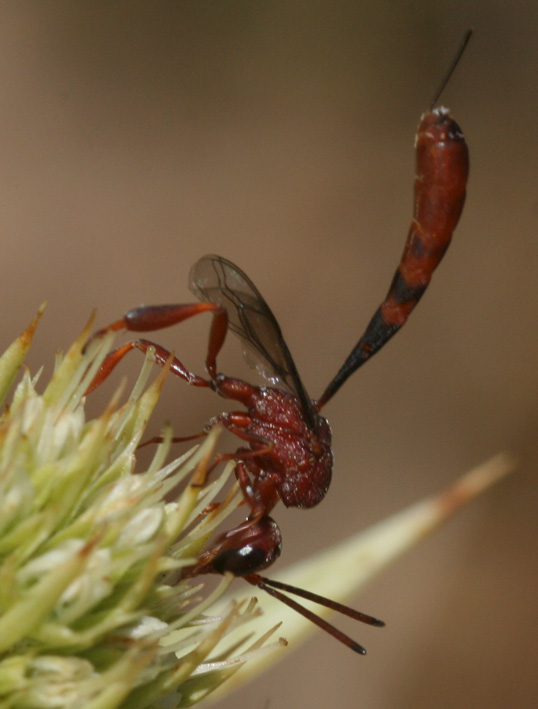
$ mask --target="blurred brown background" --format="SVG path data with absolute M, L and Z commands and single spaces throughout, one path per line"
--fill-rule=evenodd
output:
M 285 538 L 283 565 L 323 547 L 435 491 L 499 450 L 512 449 L 521 457 L 520 470 L 369 587 L 354 604 L 387 620 L 385 631 L 347 626 L 369 648 L 368 658 L 357 658 L 322 634 L 221 707 L 297 708 L 535 707 L 538 694 L 538 501 L 536 433 L 538 429 L 538 294 L 538 6 L 535 1 L 393 2 L 338 0 L 331 2 L 1 2 L 0 6 L 0 115 L 3 344 L 7 345 L 46 298 L 49 306 L 29 362 L 34 370 L 44 361 L 50 373 L 55 348 L 68 346 L 95 306 L 102 325 L 139 303 L 190 301 L 187 282 L 189 267 L 203 253 L 217 252 L 240 264 L 260 288 L 277 315 L 311 396 L 319 396 L 385 293 L 401 251 L 411 216 L 414 130 L 466 29 L 477 32 L 443 99 L 463 127 L 471 150 L 472 168 L 468 204 L 451 249 L 408 327 L 343 389 L 325 410 L 333 426 L 336 467 L 331 494 L 318 509 L 307 512 L 278 510 Z M 169 381 L 157 421 L 171 418 L 178 433 L 194 432 L 224 405 L 209 392 L 192 391 L 180 381 Z M 156 337 L 201 372 L 208 322 L 203 318 Z M 221 361 L 224 372 L 252 377 L 231 340 Z M 135 354 L 122 372 L 139 367 Z

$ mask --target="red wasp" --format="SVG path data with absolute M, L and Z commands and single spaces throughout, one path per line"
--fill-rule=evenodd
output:
M 219 456 L 236 460 L 236 475 L 250 512 L 244 523 L 220 536 L 183 575 L 231 572 L 288 604 L 355 651 L 365 653 L 364 647 L 284 594 L 284 590 L 373 625 L 382 626 L 383 622 L 307 591 L 262 577 L 258 572 L 270 566 L 281 553 L 281 532 L 270 514 L 279 500 L 288 507 L 309 508 L 318 504 L 327 493 L 331 479 L 333 462 L 330 426 L 320 412 L 352 373 L 368 360 L 404 325 L 429 283 L 448 246 L 463 209 L 468 173 L 468 150 L 461 130 L 445 108 L 433 108 L 458 62 L 469 39 L 469 31 L 428 111 L 421 118 L 416 137 L 416 169 L 413 218 L 402 256 L 388 292 L 356 345 L 318 400 L 312 400 L 306 392 L 275 316 L 251 280 L 235 265 L 220 256 L 208 255 L 199 260 L 190 271 L 190 287 L 201 303 L 138 307 L 93 336 L 119 330 L 145 332 L 168 327 L 205 312 L 212 314 L 206 363 L 207 378 L 192 373 L 174 356 L 171 371 L 192 386 L 210 388 L 224 398 L 239 402 L 246 410 L 223 413 L 213 419 L 210 425 L 221 424 L 246 444 L 233 453 Z M 229 328 L 237 335 L 254 364 L 274 386 L 257 386 L 217 372 L 217 359 Z M 170 357 L 170 351 L 150 341 L 137 338 L 108 354 L 89 390 L 96 388 L 131 349 L 155 349 L 155 360 L 162 366 Z

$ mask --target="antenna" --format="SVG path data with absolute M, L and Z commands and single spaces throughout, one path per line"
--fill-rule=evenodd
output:
M 285 583 L 263 577 L 254 573 L 242 577 L 248 582 L 262 589 L 306 618 L 350 649 L 360 654 L 366 654 L 364 647 L 341 631 L 333 625 L 280 591 L 285 591 L 328 608 L 359 621 L 377 627 L 382 627 L 386 624 L 380 620 L 337 602 L 314 593 Z

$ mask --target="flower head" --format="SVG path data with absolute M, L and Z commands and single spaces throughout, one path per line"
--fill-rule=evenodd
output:
M 167 431 L 147 470 L 134 474 L 136 450 L 167 374 L 164 369 L 148 388 L 144 386 L 153 367 L 149 357 L 134 388 L 124 405 L 116 393 L 102 414 L 94 420 L 86 420 L 83 396 L 111 342 L 96 343 L 84 353 L 91 322 L 64 357 L 58 357 L 51 382 L 38 395 L 36 379 L 26 370 L 0 420 L 0 695 L 12 707 L 147 707 L 164 698 L 183 706 L 209 692 L 244 661 L 240 652 L 255 652 L 265 643 L 266 635 L 253 643 L 236 645 L 234 651 L 219 653 L 218 644 L 227 633 L 257 614 L 255 602 L 232 603 L 218 616 L 205 616 L 205 611 L 232 581 L 226 577 L 210 596 L 200 599 L 201 583 L 194 588 L 178 581 L 182 567 L 192 563 L 214 528 L 240 500 L 235 490 L 213 514 L 200 515 L 222 488 L 230 474 L 230 467 L 212 483 L 202 485 L 220 430 L 215 427 L 199 447 L 165 465 L 171 432 Z M 0 391 L 3 401 L 21 365 L 41 313 L 0 359 Z M 166 494 L 185 480 L 185 492 L 179 499 L 166 502 Z

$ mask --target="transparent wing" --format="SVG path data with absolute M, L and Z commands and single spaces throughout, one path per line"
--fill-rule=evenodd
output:
M 275 317 L 267 304 L 250 279 L 235 265 L 223 257 L 208 254 L 195 263 L 190 272 L 190 288 L 199 300 L 216 304 L 224 308 L 228 315 L 230 328 L 241 340 L 245 357 L 248 363 L 272 383 L 280 382 L 299 398 L 309 421 L 313 424 L 315 417 L 314 409 L 298 374 L 296 367 Z

